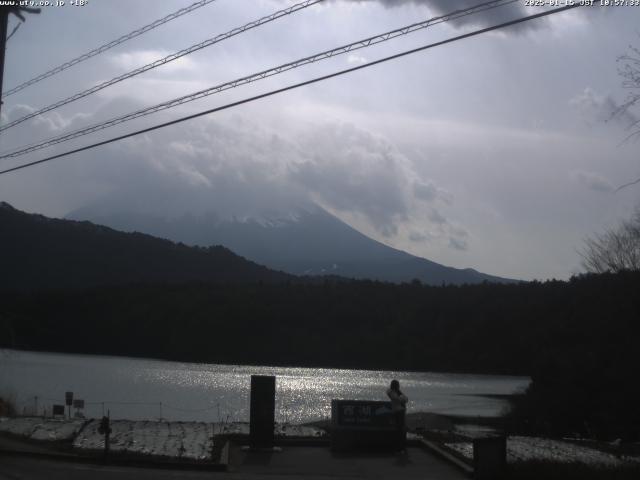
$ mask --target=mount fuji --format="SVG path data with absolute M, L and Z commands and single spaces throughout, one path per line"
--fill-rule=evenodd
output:
M 482 273 L 470 268 L 460 269 L 445 266 L 385 245 L 364 235 L 318 205 L 308 202 L 301 207 L 240 214 L 228 212 L 224 215 L 212 210 L 200 209 L 199 213 L 158 213 L 163 208 L 125 208 L 126 201 L 96 204 L 75 210 L 66 217 L 75 220 L 86 220 L 122 231 L 136 231 L 182 243 L 201 246 L 222 245 L 250 260 L 274 269 L 297 275 L 334 275 L 351 278 L 396 282 L 409 282 L 416 279 L 431 285 L 515 281 Z

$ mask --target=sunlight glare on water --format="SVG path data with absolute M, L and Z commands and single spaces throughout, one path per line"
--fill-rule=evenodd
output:
M 480 396 L 508 394 L 525 389 L 530 379 L 523 377 L 335 369 L 197 364 L 132 358 L 45 353 L 6 350 L 0 353 L 0 394 L 14 398 L 19 408 L 28 412 L 38 405 L 39 413 L 55 403 L 64 404 L 64 391 L 73 391 L 76 398 L 85 399 L 85 415 L 95 418 L 108 410 L 114 418 L 142 419 L 164 418 L 173 420 L 230 421 L 249 421 L 250 375 L 276 375 L 276 421 L 296 423 L 318 420 L 330 416 L 331 399 L 387 400 L 385 392 L 391 379 L 399 379 L 402 390 L 410 397 L 409 412 L 419 411 L 472 416 L 498 416 L 506 405 L 505 400 Z

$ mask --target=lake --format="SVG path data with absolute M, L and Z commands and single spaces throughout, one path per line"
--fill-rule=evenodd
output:
M 507 395 L 524 390 L 530 381 L 527 377 L 416 372 L 375 371 L 338 369 L 200 364 L 120 357 L 0 350 L 0 395 L 14 400 L 20 412 L 31 413 L 37 407 L 39 414 L 45 407 L 49 413 L 53 404 L 64 404 L 65 391 L 74 391 L 74 398 L 85 400 L 84 414 L 89 417 L 97 417 L 109 411 L 112 418 L 217 421 L 249 421 L 250 375 L 276 375 L 276 422 L 300 423 L 330 417 L 330 399 L 353 399 L 386 400 L 385 391 L 391 379 L 399 379 L 402 391 L 410 398 L 408 412 L 429 412 L 454 415 L 491 417 L 500 415 L 507 405 L 505 400 L 483 395 Z

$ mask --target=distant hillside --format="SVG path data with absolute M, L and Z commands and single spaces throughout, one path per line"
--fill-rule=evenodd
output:
M 270 270 L 236 255 L 224 247 L 216 246 L 204 248 L 192 247 L 138 233 L 124 233 L 87 222 L 52 219 L 40 215 L 30 214 L 17 210 L 7 203 L 0 201 L 0 289 L 21 290 L 60 288 L 73 288 L 140 283 L 180 283 L 194 281 L 238 283 L 255 283 L 259 282 L 280 283 L 292 277 L 286 274 Z
M 91 221 L 124 231 L 140 231 L 159 237 L 194 245 L 206 246 L 216 244 L 224 245 L 240 255 L 273 269 L 280 270 L 296 275 L 335 275 L 349 278 L 378 280 L 399 283 L 417 279 L 428 285 L 455 284 L 473 284 L 485 282 L 510 283 L 515 281 L 479 272 L 471 268 L 459 269 L 443 265 L 385 245 L 364 235 L 317 205 L 307 205 L 303 207 L 251 216 L 224 218 L 213 211 L 200 215 L 167 216 L 159 213 L 134 212 L 119 203 L 106 199 L 102 203 L 77 210 L 69 214 L 69 218 Z

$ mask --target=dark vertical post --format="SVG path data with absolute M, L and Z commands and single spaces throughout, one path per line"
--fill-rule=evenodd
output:
M 103 434 L 105 438 L 104 439 L 104 452 L 103 457 L 105 464 L 108 460 L 110 445 L 110 435 L 112 431 L 110 424 L 110 411 L 108 411 L 108 415 L 103 417 L 98 428 L 98 433 Z
M 8 18 L 10 13 L 16 15 L 18 19 L 24 22 L 25 18 L 22 13 L 31 13 L 36 14 L 40 13 L 40 9 L 36 8 L 20 7 L 15 5 L 13 6 L 0 6 L 0 114 L 1 110 L 2 102 L 1 98 L 3 90 L 3 79 L 6 47 L 8 27 Z
M 71 407 L 73 403 L 73 392 L 65 392 L 65 402 L 68 408 L 68 417 L 71 418 Z
M 108 411 L 107 420 L 107 426 L 105 434 L 105 461 L 109 460 L 108 459 L 110 447 L 110 435 L 112 431 L 111 427 L 110 426 L 110 411 Z
M 275 376 L 267 376 L 251 375 L 250 423 L 250 448 L 273 448 L 274 444 L 275 397 Z
M 473 452 L 474 478 L 477 480 L 495 480 L 504 478 L 506 467 L 506 456 L 507 452 L 505 435 L 496 435 L 483 438 L 477 438 L 473 440 Z
M 5 56 L 7 33 L 8 27 L 8 23 L 9 9 L 6 7 L 0 7 L 0 114 L 2 103 L 1 97 L 3 90 L 3 79 Z

